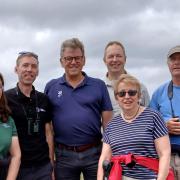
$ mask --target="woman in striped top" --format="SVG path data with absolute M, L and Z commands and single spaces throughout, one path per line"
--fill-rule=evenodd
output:
M 144 166 L 137 161 L 135 165 L 130 167 L 124 164 L 126 163 L 121 163 L 122 171 L 122 179 L 125 180 L 141 179 L 148 180 L 156 179 L 159 180 L 165 180 L 167 176 L 169 171 L 170 155 L 170 146 L 167 128 L 161 116 L 158 112 L 148 108 L 139 105 L 140 95 L 140 84 L 138 80 L 132 76 L 127 74 L 123 74 L 117 82 L 115 86 L 115 97 L 119 104 L 122 110 L 121 114 L 120 114 L 112 119 L 107 126 L 103 136 L 103 147 L 101 156 L 99 161 L 98 172 L 98 180 L 102 180 L 104 172 L 103 171 L 102 165 L 105 160 L 109 160 L 113 157 L 119 156 L 120 158 L 125 157 L 129 154 L 133 154 L 133 158 L 137 156 L 142 158 L 148 158 L 159 159 L 157 166 L 158 170 L 157 172 L 151 169 Z M 149 165 L 153 165 L 150 162 Z

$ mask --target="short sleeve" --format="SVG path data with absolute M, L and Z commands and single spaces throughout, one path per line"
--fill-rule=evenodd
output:
M 46 111 L 46 115 L 47 119 L 46 117 L 46 123 L 48 123 L 52 121 L 52 107 L 49 99 L 47 95 L 46 97 L 47 107 Z
M 163 136 L 168 135 L 168 130 L 164 121 L 160 113 L 156 111 L 154 111 L 154 118 L 153 116 L 154 120 L 154 130 L 153 135 L 155 140 L 156 139 Z
M 17 131 L 14 120 L 13 121 L 12 117 L 9 117 L 10 122 L 12 127 L 12 136 L 17 136 Z
M 110 144 L 109 134 L 108 136 L 109 132 L 108 134 L 109 130 L 109 126 L 107 126 L 103 134 L 103 142 L 107 144 Z
M 102 105 L 102 110 L 105 111 L 112 111 L 113 110 L 111 102 L 107 88 L 104 82 L 102 80 L 102 86 L 101 86 L 103 94 Z

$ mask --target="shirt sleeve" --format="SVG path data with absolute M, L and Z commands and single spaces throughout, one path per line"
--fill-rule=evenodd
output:
M 102 88 L 101 86 L 103 94 L 102 101 L 102 111 L 112 111 L 113 110 L 111 102 L 107 88 L 104 82 L 102 80 Z
M 46 96 L 47 108 L 46 112 L 47 110 L 46 115 L 47 119 L 46 117 L 46 123 L 48 123 L 52 121 L 52 109 L 48 96 Z
M 109 127 L 108 124 L 103 134 L 103 142 L 107 144 L 110 144 L 110 141 L 108 133 L 109 131 Z
M 168 135 L 168 130 L 164 121 L 160 113 L 155 111 L 154 112 L 154 130 L 153 135 L 155 140 L 156 139 L 163 136 Z
M 158 111 L 159 110 L 158 101 L 158 91 L 155 91 L 152 96 L 149 106 L 150 107 Z
M 141 93 L 140 104 L 143 106 L 147 107 L 149 105 L 150 101 L 150 97 L 147 89 L 145 85 L 143 84 L 141 84 Z
M 17 131 L 14 120 L 10 117 L 8 118 L 10 118 L 10 122 L 12 127 L 12 136 L 17 136 Z

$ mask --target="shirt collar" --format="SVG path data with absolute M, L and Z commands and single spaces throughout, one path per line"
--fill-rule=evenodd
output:
M 108 77 L 108 72 L 107 72 L 104 80 L 106 85 L 109 87 L 113 87 L 117 80 L 110 80 Z M 125 74 L 127 74 L 127 72 L 128 71 L 124 70 Z
M 82 86 L 90 84 L 89 83 L 89 77 L 83 70 L 82 73 L 83 77 L 84 75 L 84 80 L 81 82 L 79 86 Z M 66 77 L 64 72 L 64 74 L 59 80 L 60 85 L 61 84 L 65 84 L 69 85 L 70 84 L 66 81 Z
M 32 90 L 30 94 L 30 97 L 25 96 L 21 91 L 18 85 L 18 84 L 17 82 L 16 90 L 16 94 L 22 99 L 27 99 L 32 98 L 35 94 L 35 88 L 36 87 L 32 86 Z

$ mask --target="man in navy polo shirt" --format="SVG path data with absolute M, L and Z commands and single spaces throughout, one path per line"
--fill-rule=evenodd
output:
M 101 123 L 104 128 L 112 116 L 112 107 L 106 86 L 104 82 L 98 79 L 92 78 L 86 75 L 82 70 L 82 69 L 85 64 L 85 58 L 84 47 L 81 41 L 76 38 L 72 38 L 63 42 L 61 47 L 60 62 L 66 73 L 60 78 L 52 80 L 46 85 L 45 92 L 48 96 L 51 102 L 52 106 L 53 125 L 54 127 L 56 147 L 56 179 L 67 180 L 79 180 L 82 172 L 85 180 L 97 180 L 97 171 L 98 161 L 101 151 Z

